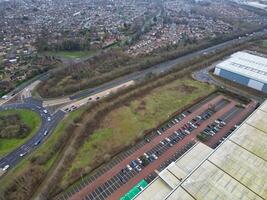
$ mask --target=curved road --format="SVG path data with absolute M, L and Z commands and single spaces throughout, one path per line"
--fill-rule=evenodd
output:
M 59 122 L 64 116 L 65 112 L 59 111 L 54 114 L 52 114 L 42 106 L 42 102 L 37 101 L 32 99 L 26 99 L 24 103 L 15 103 L 1 106 L 0 111 L 12 109 L 28 109 L 38 113 L 40 115 L 41 119 L 41 124 L 36 134 L 24 144 L 4 157 L 0 159 L 0 168 L 2 168 L 8 165 L 11 167 L 15 166 L 24 156 L 30 152 L 38 147 L 49 135 Z M 37 142 L 38 144 L 35 143 Z

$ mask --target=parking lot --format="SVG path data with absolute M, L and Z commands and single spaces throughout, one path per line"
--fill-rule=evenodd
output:
M 250 105 L 243 108 L 237 107 L 238 101 L 227 98 L 222 95 L 216 95 L 208 98 L 195 105 L 181 113 L 176 115 L 163 125 L 146 136 L 144 140 L 139 142 L 133 147 L 117 156 L 109 163 L 95 172 L 92 176 L 82 178 L 82 181 L 72 187 L 63 194 L 59 195 L 56 199 L 117 199 L 125 193 L 142 179 L 145 179 L 149 184 L 157 175 L 156 171 L 160 171 L 173 161 L 177 160 L 181 156 L 195 144 L 197 134 L 201 133 L 216 120 L 220 118 L 226 124 L 218 132 L 211 137 L 208 145 L 215 145 L 232 128 L 230 125 L 236 122 L 234 125 L 238 124 L 237 121 L 242 119 L 253 109 L 255 105 Z M 240 116 L 236 121 L 236 116 Z

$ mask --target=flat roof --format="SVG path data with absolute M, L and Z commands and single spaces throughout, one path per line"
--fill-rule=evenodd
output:
M 220 199 L 256 199 L 267 199 L 267 122 L 267 100 L 259 108 L 242 123 L 240 127 L 235 130 L 221 145 L 214 150 L 201 143 L 197 143 L 191 150 L 182 157 L 162 171 L 159 176 L 144 189 L 136 198 L 145 200 L 152 199 L 182 200 L 203 199 L 207 200 Z M 167 178 L 172 174 L 171 178 Z
M 197 143 L 194 147 L 190 149 L 187 153 L 176 161 L 172 163 L 166 168 L 161 172 L 160 172 L 158 177 L 141 193 L 134 199 L 138 200 L 158 200 L 163 199 L 175 189 L 181 182 L 191 172 L 197 167 L 202 160 L 210 154 L 213 150 L 209 147 L 202 143 Z M 203 152 L 200 155 L 199 152 Z
M 267 58 L 252 54 L 245 51 L 241 51 L 233 54 L 227 59 L 223 61 L 216 65 L 216 68 L 218 68 L 226 70 L 231 72 L 236 73 L 249 78 L 265 83 L 267 83 Z

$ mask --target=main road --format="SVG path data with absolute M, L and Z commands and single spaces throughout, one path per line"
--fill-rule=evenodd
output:
M 194 57 L 208 54 L 224 48 L 234 46 L 251 40 L 252 39 L 266 34 L 267 32 L 265 29 L 264 31 L 255 33 L 225 42 L 221 43 L 205 49 L 199 50 L 195 52 L 155 65 L 147 69 L 135 72 L 113 80 L 96 87 L 88 89 L 66 97 L 53 100 L 45 101 L 36 101 L 31 98 L 24 99 L 24 103 L 8 104 L 8 101 L 18 94 L 28 94 L 25 96 L 29 97 L 28 91 L 33 90 L 32 85 L 27 85 L 18 88 L 12 92 L 8 96 L 4 104 L 0 105 L 0 110 L 7 109 L 13 109 L 24 108 L 33 110 L 38 113 L 42 119 L 42 123 L 40 128 L 35 136 L 34 136 L 23 145 L 6 156 L 0 160 L 0 168 L 2 168 L 8 164 L 11 168 L 21 161 L 23 157 L 21 157 L 25 152 L 28 153 L 40 146 L 43 141 L 49 136 L 55 127 L 63 118 L 66 113 L 60 110 L 55 113 L 44 113 L 45 106 L 50 105 L 59 105 L 63 102 L 66 106 L 66 104 L 72 104 L 76 101 L 80 101 L 91 96 L 97 99 L 97 95 L 102 93 L 113 89 L 125 84 L 129 82 L 133 82 L 144 79 L 147 75 L 152 73 L 157 75 L 166 72 L 174 67 L 178 64 L 183 63 L 189 60 Z M 42 82 L 43 79 L 48 77 L 47 73 L 34 81 Z M 49 134 L 45 135 L 46 130 Z M 50 117 L 51 121 L 47 119 Z M 31 84 L 35 84 L 32 81 Z M 36 146 L 36 142 L 39 143 Z

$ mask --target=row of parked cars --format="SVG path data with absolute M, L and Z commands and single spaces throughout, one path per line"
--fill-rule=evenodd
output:
M 153 162 L 153 161 L 158 159 L 158 155 L 157 157 L 156 154 L 152 153 L 153 154 L 144 153 L 144 154 L 135 160 L 133 160 L 126 166 L 129 171 L 132 171 L 134 169 L 139 172 L 150 163 Z
M 197 129 L 203 121 L 209 118 L 215 112 L 213 111 L 208 109 L 200 115 L 197 116 L 187 123 L 183 125 L 183 127 L 175 131 L 174 132 L 170 137 L 166 137 L 163 141 L 159 142 L 163 145 L 167 145 L 170 147 L 172 146 L 180 140 L 184 138 L 185 136 L 190 134 L 193 130 Z
M 160 155 L 164 153 L 167 149 L 171 147 L 177 143 L 194 130 L 198 128 L 198 127 L 202 122 L 203 121 L 211 117 L 211 115 L 216 111 L 210 110 L 212 109 L 208 109 L 190 121 L 186 123 L 179 129 L 174 132 L 171 136 L 167 137 L 154 147 L 148 152 L 145 153 L 140 157 L 135 160 L 133 160 L 126 166 L 128 170 L 132 171 L 134 169 L 139 172 L 141 171 L 143 167 L 147 166 L 147 165 L 155 160 L 157 160 Z M 167 129 L 173 126 L 178 123 L 186 117 L 186 113 L 182 113 L 167 123 L 156 131 L 158 135 L 160 135 L 164 133 Z M 188 114 L 192 113 L 189 111 L 187 111 Z
M 146 166 L 153 161 L 158 159 L 158 155 L 156 155 L 158 151 L 154 152 L 156 153 L 145 153 L 141 156 L 135 160 L 133 160 L 126 166 L 128 170 L 132 171 L 134 169 L 139 172 L 143 169 L 142 168 Z M 163 125 L 157 130 L 156 131 L 157 134 L 160 135 L 168 129 L 175 125 L 177 123 L 184 119 L 186 116 L 186 114 L 185 113 L 181 113 L 172 119 L 168 122 Z M 145 137 L 146 142 L 150 142 L 150 139 L 146 138 Z M 170 141 L 167 137 L 166 139 L 168 141 Z M 190 113 L 192 112 L 188 111 L 186 112 Z M 161 143 L 164 143 L 162 140 Z M 166 142 L 166 143 L 167 144 L 169 142 Z
M 215 148 L 223 142 L 235 129 L 239 127 L 240 126 L 236 125 L 230 129 L 219 141 L 212 146 L 212 148 Z
M 226 124 L 226 122 L 222 121 L 224 120 L 218 119 L 216 120 L 211 124 L 206 127 L 202 133 L 203 134 L 204 134 L 209 137 L 213 136 L 214 135 L 218 132 L 219 132 L 221 128 L 223 128 Z

